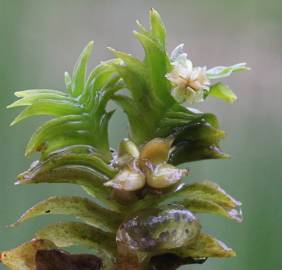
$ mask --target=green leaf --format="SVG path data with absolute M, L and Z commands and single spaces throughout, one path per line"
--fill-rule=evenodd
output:
M 241 217 L 241 213 L 234 209 L 229 210 L 216 203 L 211 200 L 207 200 L 194 198 L 191 199 L 189 198 L 182 200 L 181 205 L 182 205 L 186 208 L 195 213 L 208 213 L 212 214 L 221 215 L 227 218 L 235 220 L 239 222 L 242 220 Z
M 231 89 L 226 85 L 222 83 L 218 83 L 210 87 L 210 89 L 208 93 L 208 96 L 212 96 L 227 102 L 232 103 L 237 100 L 237 97 Z
M 50 93 L 46 92 L 42 92 L 38 90 L 38 92 L 37 94 L 35 93 L 27 95 L 23 94 L 25 95 L 20 99 L 7 106 L 7 108 L 13 108 L 17 107 L 33 105 L 34 104 L 38 101 L 45 100 L 64 101 L 72 103 L 75 105 L 77 104 L 75 100 L 73 98 L 67 97 L 65 96 L 63 92 L 56 91 L 59 93 L 55 93 L 51 92 Z M 36 91 L 37 93 L 37 90 L 26 90 L 29 91 Z M 54 91 L 56 90 L 51 90 Z M 21 91 L 24 92 L 26 91 Z
M 64 74 L 65 84 L 67 92 L 71 95 L 72 95 L 72 79 L 69 73 L 66 71 Z
M 96 204 L 88 199 L 79 197 L 68 197 L 51 197 L 45 200 L 40 202 L 25 212 L 15 224 L 11 225 L 13 227 L 21 223 L 34 217 L 45 215 L 71 215 L 76 217 L 91 225 L 100 229 L 107 232 L 115 233 L 120 221 L 120 217 L 115 213 L 105 209 Z
M 86 74 L 88 61 L 92 53 L 93 47 L 93 41 L 91 41 L 84 49 L 81 54 L 76 63 L 73 71 L 72 80 L 72 95 L 75 97 L 81 95 L 84 89 L 85 82 L 86 78 Z
M 246 63 L 241 63 L 230 66 L 219 66 L 208 70 L 207 73 L 209 79 L 214 79 L 223 78 L 229 76 L 234 72 L 245 71 L 249 70 L 251 69 L 246 66 Z
M 15 96 L 18 97 L 29 97 L 36 96 L 42 94 L 51 94 L 65 96 L 67 95 L 64 92 L 56 90 L 44 89 L 30 89 L 32 90 L 27 90 L 15 92 Z
M 81 165 L 88 166 L 98 171 L 108 177 L 111 178 L 115 176 L 117 172 L 117 170 L 107 164 L 108 160 L 105 160 L 102 152 L 92 146 L 86 145 L 73 145 L 61 149 L 52 153 L 41 161 L 41 172 L 56 168 L 56 167 L 64 165 Z
M 36 270 L 36 253 L 40 250 L 45 249 L 43 250 L 48 250 L 56 248 L 56 245 L 52 242 L 48 240 L 39 239 L 35 239 L 30 242 L 25 243 L 19 246 L 14 249 L 0 253 L 0 262 L 2 263 L 10 269 L 13 270 Z
M 59 135 L 63 133 L 65 136 L 69 133 L 71 134 L 70 139 L 74 136 L 76 131 L 80 131 L 85 130 L 87 135 L 89 128 L 89 123 L 86 121 L 82 121 L 86 119 L 84 115 L 67 115 L 54 119 L 50 120 L 45 123 L 36 130 L 29 141 L 26 148 L 26 155 L 29 156 L 33 153 L 37 151 L 44 152 L 45 148 L 53 141 L 56 141 Z M 70 145 L 67 139 L 61 147 Z M 83 137 L 83 133 L 79 132 L 79 135 Z
M 49 169 L 45 169 L 46 163 L 38 162 L 33 163 L 30 169 L 24 172 L 18 176 L 16 184 L 34 184 L 43 183 L 61 183 L 76 184 L 82 186 L 89 194 L 95 198 L 100 205 L 109 209 L 113 211 L 118 212 L 122 211 L 122 208 L 119 203 L 116 202 L 109 198 L 109 189 L 102 184 L 109 180 L 105 175 L 94 169 L 90 167 L 81 165 L 64 165 Z
M 127 116 L 130 124 L 130 137 L 134 139 L 135 142 L 139 142 L 144 140 L 143 139 L 148 135 L 146 134 L 150 133 L 150 129 L 151 125 L 144 125 L 142 121 L 144 120 L 143 114 L 141 113 L 140 112 L 138 104 L 131 98 L 125 95 L 114 95 L 112 98 L 123 110 Z
M 104 85 L 108 82 L 110 78 L 116 75 L 116 70 L 114 66 L 118 64 L 120 64 L 121 59 L 112 59 L 107 61 L 101 62 L 101 64 L 95 67 L 91 72 L 87 80 L 86 84 L 85 89 L 82 96 L 80 98 L 81 103 L 85 103 L 88 111 L 93 107 L 94 100 L 97 95 L 97 92 L 104 87 Z
M 29 142 L 26 149 L 26 155 L 29 156 L 36 151 L 41 152 L 41 157 L 45 157 L 52 152 L 67 146 L 79 144 L 91 145 L 101 150 L 107 159 L 111 159 L 108 135 L 108 123 L 113 111 L 107 112 L 106 107 L 112 96 L 117 91 L 123 88 L 124 86 L 113 65 L 118 63 L 122 60 L 112 60 L 102 63 L 93 70 L 86 81 L 86 72 L 88 60 L 92 51 L 93 43 L 91 42 L 83 51 L 74 69 L 73 78 L 70 77 L 68 73 L 65 73 L 65 81 L 68 94 L 57 90 L 39 89 L 16 92 L 16 96 L 21 98 L 7 107 L 9 108 L 24 106 L 29 106 L 25 110 L 20 113 L 13 122 L 12 125 L 32 116 L 45 115 L 51 116 L 57 118 L 46 122 L 39 128 L 35 132 Z
M 190 184 L 188 185 L 183 187 L 178 191 L 174 194 L 171 196 L 182 197 L 191 197 L 203 199 L 207 200 L 211 200 L 225 207 L 234 208 L 240 206 L 241 204 L 240 202 L 236 200 L 232 197 L 218 185 L 210 181 L 203 181 L 205 182 Z
M 73 115 L 81 114 L 81 109 L 79 105 L 76 105 L 71 102 L 69 102 L 65 100 L 62 101 L 58 100 L 50 100 L 46 99 L 44 100 L 39 100 L 35 102 L 31 105 L 29 106 L 18 115 L 11 124 L 11 126 L 16 124 L 22 121 L 23 120 L 33 116 L 36 116 L 47 115 L 55 117 L 63 116 L 68 114 Z
M 169 163 L 176 165 L 188 162 L 203 160 L 208 159 L 229 159 L 230 157 L 229 155 L 224 153 L 217 145 L 211 145 L 203 144 L 195 142 L 187 141 L 185 141 L 175 145 L 174 149 L 171 154 L 169 159 Z
M 185 257 L 199 258 L 212 257 L 231 257 L 236 256 L 236 254 L 232 249 L 228 247 L 222 242 L 206 234 L 201 233 L 196 241 L 191 245 L 175 250 L 174 253 L 180 256 Z
M 210 145 L 212 144 L 216 144 L 225 136 L 225 132 L 214 127 L 202 118 L 190 122 L 190 123 L 184 126 L 180 126 L 176 129 L 175 134 L 174 144 L 176 145 L 179 143 L 186 141 L 194 142 L 204 144 Z
M 144 61 L 147 72 L 148 79 L 150 80 L 151 88 L 151 92 L 154 96 L 156 104 L 159 106 L 171 106 L 171 104 L 175 102 L 170 93 L 170 85 L 165 76 L 168 72 L 169 68 L 168 69 L 169 61 L 165 51 L 163 51 L 159 44 L 154 41 L 148 37 L 138 32 L 134 32 L 135 37 L 139 40 L 143 47 L 145 52 L 145 59 Z
M 241 222 L 242 220 L 242 215 L 240 207 L 241 203 L 233 198 L 228 194 L 220 187 L 216 184 L 209 181 L 206 181 L 202 183 L 195 183 L 190 185 L 184 186 L 177 191 L 164 196 L 159 200 L 158 204 L 161 205 L 169 204 L 173 203 L 182 205 L 188 209 L 193 212 L 204 213 L 211 213 L 221 215 L 234 220 Z
M 132 94 L 134 99 L 139 101 L 139 102 L 143 103 L 148 100 L 151 95 L 150 91 L 148 91 L 148 82 L 146 79 L 146 71 L 144 63 L 132 56 L 128 54 L 109 48 L 112 53 L 124 62 L 114 65 L 117 71 L 123 79 L 127 85 L 127 87 Z
M 142 200 L 137 202 L 131 209 L 132 213 L 136 213 L 150 207 L 151 205 L 155 205 L 157 207 L 162 207 L 166 205 L 181 205 L 193 212 L 198 213 L 210 213 L 219 215 L 241 222 L 242 220 L 242 213 L 240 208 L 241 204 L 240 202 L 236 200 L 224 191 L 221 187 L 214 183 L 209 181 L 205 181 L 201 183 L 196 183 L 188 185 L 183 185 L 177 188 L 174 192 L 172 190 L 169 194 L 164 194 L 160 197 L 149 195 Z
M 89 225 L 77 222 L 62 222 L 47 226 L 36 233 L 36 239 L 47 239 L 55 243 L 58 247 L 83 246 L 91 249 L 100 257 L 105 260 L 108 266 L 104 269 L 110 269 L 109 266 L 113 261 L 113 257 L 115 253 L 115 235 L 111 235 L 93 227 Z
M 165 50 L 166 42 L 166 30 L 161 18 L 159 14 L 155 9 L 151 9 L 150 12 L 150 20 L 152 36 L 158 41 L 161 47 Z

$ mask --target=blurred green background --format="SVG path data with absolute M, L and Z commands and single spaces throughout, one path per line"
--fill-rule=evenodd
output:
M 180 43 L 184 42 L 189 55 L 195 64 L 211 67 L 222 64 L 230 64 L 246 61 L 252 68 L 251 72 L 233 75 L 227 82 L 235 91 L 239 97 L 239 101 L 232 105 L 211 99 L 199 109 L 216 113 L 228 135 L 223 144 L 224 150 L 232 155 L 234 159 L 227 161 L 205 161 L 187 165 L 192 170 L 186 181 L 195 181 L 209 179 L 218 183 L 243 202 L 244 220 L 243 224 L 237 224 L 219 217 L 211 217 L 201 216 L 205 231 L 212 233 L 234 248 L 239 255 L 235 258 L 223 260 L 211 259 L 204 265 L 190 267 L 186 269 L 233 270 L 274 270 L 282 269 L 282 164 L 282 90 L 282 0 L 238 0 L 234 1 L 220 0 L 153 1 L 115 0 L 96 1 L 92 0 L 0 0 L 0 142 L 1 146 L 0 159 L 1 184 L 0 189 L 0 250 L 11 248 L 18 244 L 31 238 L 36 229 L 57 218 L 41 218 L 25 223 L 16 229 L 8 229 L 5 225 L 13 223 L 22 212 L 38 201 L 50 195 L 59 194 L 84 194 L 78 187 L 58 185 L 46 185 L 15 187 L 13 183 L 17 174 L 27 168 L 31 161 L 23 156 L 25 144 L 39 122 L 38 118 L 9 129 L 9 124 L 17 112 L 4 108 L 14 100 L 13 91 L 36 88 L 63 89 L 63 74 L 65 70 L 71 71 L 75 60 L 83 47 L 90 40 L 95 39 L 95 56 L 92 60 L 93 65 L 112 56 L 104 47 L 109 46 L 136 54 L 142 57 L 142 50 L 132 35 L 136 18 L 147 24 L 148 9 L 154 7 L 160 12 L 166 24 L 168 33 L 168 46 L 170 50 Z M 126 135 L 126 129 L 120 129 L 120 125 L 126 123 L 123 114 L 115 115 L 111 125 L 113 146 L 117 144 L 121 137 Z

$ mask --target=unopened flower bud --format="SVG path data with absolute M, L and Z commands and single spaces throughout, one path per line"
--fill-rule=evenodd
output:
M 104 185 L 118 190 L 127 191 L 135 191 L 140 189 L 144 187 L 145 183 L 145 176 L 140 172 L 136 170 L 130 168 L 126 168 L 126 169 L 121 170 L 113 179 L 105 183 Z
M 172 139 L 156 138 L 146 143 L 148 144 L 145 144 L 141 151 L 139 159 L 139 165 L 143 170 L 144 168 L 148 162 L 152 164 L 153 165 L 157 165 L 164 162 L 168 160 L 170 150 L 172 142 Z
M 166 188 L 176 183 L 182 178 L 187 175 L 188 171 L 185 169 L 181 169 L 177 168 L 172 165 L 165 163 L 159 165 L 151 172 L 147 173 L 147 179 L 146 177 L 147 183 L 148 185 L 153 188 Z

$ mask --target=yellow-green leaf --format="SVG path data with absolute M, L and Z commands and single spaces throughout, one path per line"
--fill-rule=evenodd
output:
M 88 199 L 74 196 L 70 197 L 65 196 L 63 197 L 51 197 L 47 199 L 40 202 L 25 212 L 16 223 L 10 226 L 14 226 L 34 217 L 45 215 L 71 215 L 76 217 L 95 227 L 107 232 L 115 233 L 120 222 L 120 217 L 115 213 L 105 209 L 101 207 L 92 201 Z
M 0 262 L 7 266 L 9 269 L 14 270 L 36 270 L 36 254 L 38 250 L 42 250 L 43 249 L 45 250 L 52 249 L 56 248 L 56 245 L 52 242 L 48 240 L 39 239 L 35 239 L 30 242 L 25 243 L 19 246 L 14 249 L 0 253 Z

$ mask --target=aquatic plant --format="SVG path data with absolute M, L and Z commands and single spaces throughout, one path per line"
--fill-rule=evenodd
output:
M 1 262 L 13 270 L 99 269 L 174 269 L 185 264 L 203 263 L 210 257 L 232 257 L 236 253 L 220 241 L 204 232 L 196 214 L 207 213 L 219 215 L 240 222 L 242 218 L 240 203 L 211 181 L 192 183 L 188 177 L 187 184 L 182 180 L 189 172 L 178 165 L 206 159 L 225 159 L 230 157 L 219 148 L 219 143 L 225 134 L 220 128 L 215 114 L 201 112 L 188 106 L 205 100 L 212 96 L 227 102 L 235 102 L 236 96 L 228 86 L 221 82 L 211 83 L 215 79 L 226 77 L 235 72 L 247 70 L 245 63 L 229 66 L 221 66 L 209 69 L 205 67 L 194 67 L 181 44 L 169 55 L 166 48 L 166 31 L 160 16 L 155 10 L 150 10 L 150 29 L 146 30 L 138 21 L 139 30 L 133 33 L 144 48 L 145 56 L 142 61 L 129 54 L 109 48 L 115 58 L 102 63 L 93 69 L 87 77 L 87 65 L 93 49 L 93 41 L 88 44 L 76 62 L 72 75 L 65 73 L 66 91 L 43 89 L 27 90 L 14 93 L 19 99 L 8 108 L 24 107 L 23 111 L 13 120 L 12 125 L 34 116 L 45 115 L 53 117 L 41 125 L 33 134 L 26 147 L 26 155 L 30 156 L 36 152 L 40 152 L 40 159 L 32 163 L 30 168 L 19 175 L 16 184 L 63 183 L 80 185 L 90 196 L 84 198 L 75 196 L 51 197 L 40 202 L 25 212 L 13 226 L 35 217 L 45 215 L 71 215 L 81 220 L 56 223 L 43 228 L 35 234 L 33 240 L 9 251 L 1 253 Z M 122 140 L 117 150 L 110 147 L 108 129 L 109 122 L 114 111 L 108 111 L 107 106 L 111 100 L 122 108 L 128 119 L 129 137 Z M 83 246 L 92 250 L 94 255 L 82 254 L 71 255 L 61 249 L 72 246 Z

